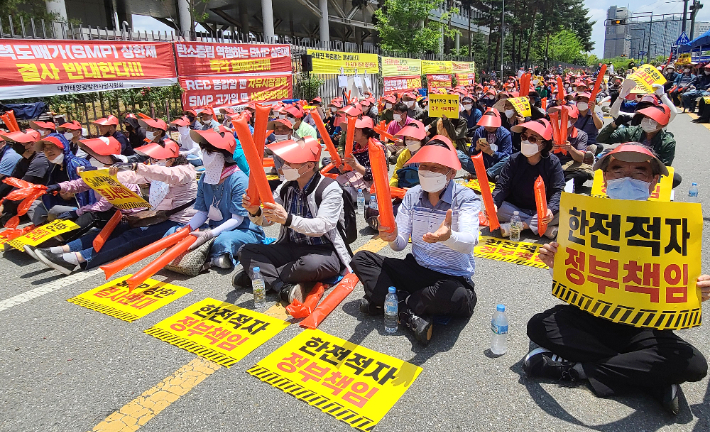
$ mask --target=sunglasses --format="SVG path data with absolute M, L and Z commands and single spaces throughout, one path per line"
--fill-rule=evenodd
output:
M 522 139 L 520 140 L 526 140 L 533 144 L 537 144 L 538 142 L 542 142 L 542 140 L 533 135 L 527 135 L 521 134 L 520 138 Z

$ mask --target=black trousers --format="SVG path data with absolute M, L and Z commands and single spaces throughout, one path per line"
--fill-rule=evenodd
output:
M 408 308 L 417 315 L 424 317 L 434 315 L 443 315 L 471 317 L 477 300 L 474 290 L 474 284 L 467 278 L 448 275 L 428 269 L 419 265 L 411 253 L 403 259 L 385 257 L 369 251 L 362 251 L 355 254 L 351 266 L 354 272 L 363 284 L 366 298 L 375 305 L 382 306 L 389 287 L 394 286 L 399 291 L 405 291 L 410 294 L 405 300 Z
M 707 361 L 698 350 L 669 330 L 657 330 L 646 328 L 638 328 L 596 317 L 571 305 L 560 305 L 532 317 L 528 323 L 527 333 L 530 339 L 539 345 L 568 360 L 581 363 L 595 393 L 603 397 L 620 393 L 631 388 L 642 388 L 652 391 L 671 384 L 678 384 L 688 381 L 698 381 L 705 377 L 707 370 Z
M 313 246 L 307 245 L 296 245 L 288 243 L 265 244 L 247 244 L 242 247 L 238 255 L 243 267 L 250 278 L 254 267 L 259 267 L 267 289 L 279 293 L 284 283 L 296 284 L 306 282 L 316 282 L 331 278 L 339 274 L 341 270 L 341 262 L 337 253 L 332 245 Z

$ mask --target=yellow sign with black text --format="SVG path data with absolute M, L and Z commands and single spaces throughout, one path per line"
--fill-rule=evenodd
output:
M 307 329 L 246 371 L 250 374 L 275 387 L 362 431 L 371 431 L 411 386 L 422 371 L 420 367 L 404 361 L 366 348 L 317 330 Z
M 79 228 L 79 225 L 69 220 L 58 219 L 40 226 L 27 233 L 6 243 L 18 250 L 24 251 L 24 245 L 33 246 L 37 246 L 49 239 L 59 235 Z
M 379 74 L 379 63 L 377 54 L 352 53 L 344 52 L 336 52 L 308 49 L 307 54 L 312 56 L 313 73 L 322 74 L 341 74 L 341 67 L 343 70 L 342 74 L 349 75 L 369 73 L 368 74 Z
M 287 327 L 289 323 L 270 316 L 211 298 L 207 298 L 192 305 L 147 329 L 145 333 L 224 366 L 231 367 L 248 354 Z
M 449 94 L 430 94 L 428 107 L 429 117 L 441 117 L 445 116 L 450 119 L 455 119 L 459 118 L 459 100 L 460 96 L 457 94 L 447 95 Z
M 83 171 L 79 174 L 86 184 L 107 200 L 115 207 L 122 210 L 126 210 L 138 208 L 146 208 L 150 207 L 149 203 L 118 181 L 117 177 L 109 175 L 108 169 L 102 169 L 98 170 Z
M 701 250 L 703 218 L 700 204 L 693 203 L 611 200 L 567 193 L 562 193 L 559 216 L 558 249 L 555 258 L 552 292 L 554 296 L 592 314 L 609 320 L 634 326 L 661 329 L 679 329 L 699 326 L 701 322 L 701 296 L 696 281 L 701 271 Z
M 451 61 L 435 61 L 421 60 L 422 68 L 422 74 L 426 75 L 433 74 L 451 74 L 453 71 L 453 65 Z
M 669 166 L 667 168 L 669 172 L 669 176 L 661 176 L 658 183 L 648 199 L 651 201 L 660 201 L 669 202 L 671 199 L 671 195 L 673 187 L 673 182 L 674 168 Z M 608 198 L 606 191 L 606 187 L 603 178 L 603 174 L 602 170 L 596 170 L 594 174 L 593 185 L 592 184 L 591 196 L 595 197 Z
M 539 251 L 541 244 L 525 242 L 518 242 L 487 236 L 479 236 L 479 240 L 474 249 L 474 256 L 482 258 L 500 261 L 509 262 L 516 264 L 538 268 L 548 268 L 539 258 Z
M 394 77 L 405 76 L 422 75 L 422 65 L 420 59 L 401 58 L 381 57 L 382 65 L 382 77 Z
M 632 91 L 632 93 L 654 93 L 655 91 L 653 84 L 663 85 L 666 81 L 666 80 L 662 73 L 655 67 L 649 64 L 644 64 L 631 74 L 628 77 L 636 82 L 636 86 Z

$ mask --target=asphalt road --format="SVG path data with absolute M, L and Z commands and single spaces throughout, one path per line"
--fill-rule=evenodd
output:
M 665 414 L 658 403 L 642 393 L 600 400 L 586 386 L 527 379 L 521 369 L 522 359 L 531 347 L 524 330 L 529 317 L 558 303 L 550 293 L 551 277 L 546 270 L 477 258 L 475 280 L 478 304 L 471 320 L 457 320 L 435 328 L 433 343 L 422 349 L 405 330 L 393 336 L 384 334 L 382 319 L 362 316 L 357 308 L 363 290 L 360 285 L 319 328 L 325 332 L 423 367 L 423 373 L 377 426 L 376 431 L 534 430 L 563 431 L 590 430 L 611 431 L 710 431 L 710 392 L 708 380 L 682 385 L 681 415 L 673 418 Z M 131 324 L 70 303 L 65 300 L 104 283 L 103 274 L 95 273 L 65 278 L 19 252 L 10 251 L 0 261 L 0 319 L 0 431 L 89 431 L 121 407 L 195 359 L 195 355 L 143 333 L 147 328 L 206 296 L 251 308 L 251 293 L 233 290 L 229 272 L 213 271 L 190 278 L 163 271 L 154 277 L 193 289 L 191 293 Z M 247 374 L 246 370 L 301 331 L 293 324 L 231 368 L 220 368 L 141 427 L 141 431 L 261 431 L 352 430 L 349 426 Z M 670 127 L 678 142 L 674 167 L 685 179 L 675 192 L 677 201 L 685 201 L 691 181 L 697 182 L 705 209 L 710 205 L 710 175 L 706 163 L 710 132 L 702 125 L 691 124 L 688 115 L 679 115 Z M 490 355 L 490 319 L 498 302 L 508 305 L 510 324 L 508 353 L 497 359 Z M 704 327 L 679 332 L 706 355 L 710 355 L 710 340 Z M 706 211 L 703 262 L 704 272 L 710 271 L 708 248 L 708 219 Z M 364 227 L 354 249 L 366 243 L 375 234 Z M 17 304 L 1 303 L 22 293 L 33 293 Z M 404 256 L 385 248 L 381 252 L 390 256 Z M 276 296 L 266 299 L 273 305 Z

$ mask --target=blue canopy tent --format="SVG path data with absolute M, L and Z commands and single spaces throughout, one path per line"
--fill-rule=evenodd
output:
M 710 61 L 710 30 L 687 43 L 679 46 L 678 47 L 678 53 L 684 53 L 691 52 L 691 60 L 694 62 L 701 62 Z

